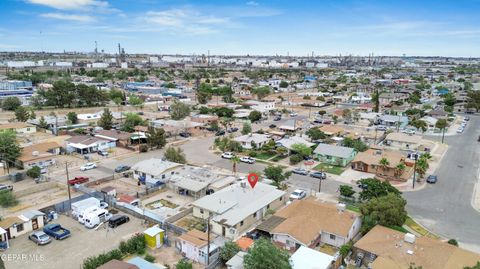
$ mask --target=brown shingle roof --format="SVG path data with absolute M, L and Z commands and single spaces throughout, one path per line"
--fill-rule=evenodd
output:
M 349 211 L 339 212 L 337 209 L 335 204 L 322 203 L 314 200 L 297 200 L 274 215 L 285 218 L 287 219 L 279 224 L 271 233 L 280 233 L 287 234 L 307 245 L 317 238 L 322 231 L 345 237 L 347 237 L 351 227 L 359 215 L 356 213 Z
M 345 129 L 342 127 L 335 125 L 325 125 L 321 127 L 318 129 L 328 135 L 331 135 L 340 133 L 344 132 Z
M 22 155 L 17 159 L 23 162 L 26 162 L 34 160 L 41 159 L 46 157 L 50 157 L 52 154 L 47 151 L 49 150 L 59 148 L 62 146 L 55 142 L 43 142 L 45 143 L 41 143 L 25 147 L 22 150 Z M 38 152 L 38 154 L 33 156 L 33 152 Z
M 198 248 L 202 247 L 208 243 L 208 234 L 195 229 L 191 230 L 186 233 L 182 234 L 179 238 L 180 239 L 189 242 L 194 245 L 198 247 Z
M 131 136 L 131 134 L 130 133 L 117 130 L 101 130 L 96 133 L 95 136 L 101 136 L 118 139 L 119 140 L 128 140 Z
M 29 127 L 33 127 L 35 126 L 22 122 L 14 122 L 16 123 L 12 123 L 2 124 L 0 126 L 0 130 L 11 129 L 17 129 Z
M 471 266 L 480 260 L 480 255 L 460 248 L 438 240 L 425 237 L 417 237 L 413 245 L 404 241 L 404 234 L 392 229 L 377 225 L 353 246 L 356 248 L 379 256 L 372 264 L 372 269 L 407 269 L 412 262 L 417 266 L 421 266 L 426 269 L 461 269 L 467 266 Z M 410 249 L 414 254 L 407 254 Z
M 1 222 L 0 220 L 0 227 L 4 229 L 8 229 L 10 227 L 14 224 L 21 224 L 25 222 L 26 221 L 24 221 L 18 217 L 6 217 L 8 218 L 4 218 Z
M 355 157 L 352 163 L 357 162 L 362 162 L 369 165 L 379 165 L 379 161 L 383 158 L 385 158 L 389 161 L 389 165 L 387 165 L 391 168 L 395 168 L 400 162 L 408 162 L 404 155 L 398 152 L 390 151 L 385 151 L 370 149 L 366 151 L 358 153 Z

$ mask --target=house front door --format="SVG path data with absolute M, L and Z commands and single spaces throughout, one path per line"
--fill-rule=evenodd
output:
M 38 228 L 38 219 L 32 219 L 32 226 L 33 230 L 37 230 Z

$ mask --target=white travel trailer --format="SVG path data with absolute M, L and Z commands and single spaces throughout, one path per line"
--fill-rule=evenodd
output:
M 74 218 L 78 218 L 79 213 L 80 213 L 87 208 L 94 206 L 99 207 L 100 207 L 100 200 L 96 198 L 92 197 L 90 197 L 71 204 L 72 214 Z
M 107 210 L 98 208 L 97 210 L 91 212 L 85 216 L 84 217 L 84 223 L 85 227 L 89 228 L 93 228 L 101 223 L 110 219 L 112 215 Z

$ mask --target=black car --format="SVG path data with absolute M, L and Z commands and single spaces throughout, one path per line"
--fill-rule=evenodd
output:
M 180 135 L 178 136 L 184 137 L 182 138 L 187 138 L 191 136 L 191 134 L 187 132 L 182 132 L 178 134 Z
M 220 136 L 225 135 L 225 131 L 224 130 L 221 130 L 217 131 L 215 135 L 218 136 Z
M 438 181 L 438 177 L 435 175 L 429 175 L 426 180 L 427 183 L 434 184 Z
M 280 121 L 281 119 L 281 117 L 277 117 L 279 116 L 273 118 L 275 119 L 272 120 L 276 121 Z
M 129 222 L 129 217 L 125 215 L 115 215 L 111 217 L 108 222 L 108 226 L 111 228 L 114 228 L 122 224 Z
M 119 173 L 127 171 L 130 169 L 130 166 L 126 165 L 120 165 L 116 167 L 115 170 L 116 173 Z
M 238 131 L 239 129 L 235 127 L 233 127 L 227 130 L 228 133 L 233 133 Z
M 273 124 L 269 125 L 269 128 L 273 128 L 272 129 L 277 127 L 277 125 Z
M 316 178 L 322 179 L 326 179 L 327 177 L 326 173 L 322 172 L 314 172 L 309 174 L 311 175 L 309 176 Z

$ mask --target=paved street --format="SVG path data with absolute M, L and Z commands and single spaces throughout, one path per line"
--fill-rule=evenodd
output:
M 472 198 L 474 187 L 478 179 L 480 158 L 480 144 L 477 140 L 480 133 L 480 116 L 472 116 L 464 133 L 460 135 L 445 137 L 445 141 L 449 145 L 449 149 L 435 173 L 439 176 L 439 181 L 434 185 L 427 186 L 422 190 L 403 194 L 408 201 L 407 209 L 410 215 L 432 231 L 447 238 L 455 238 L 465 247 L 473 250 L 480 251 L 480 213 L 472 207 Z M 441 137 L 433 137 L 432 140 L 441 140 Z

